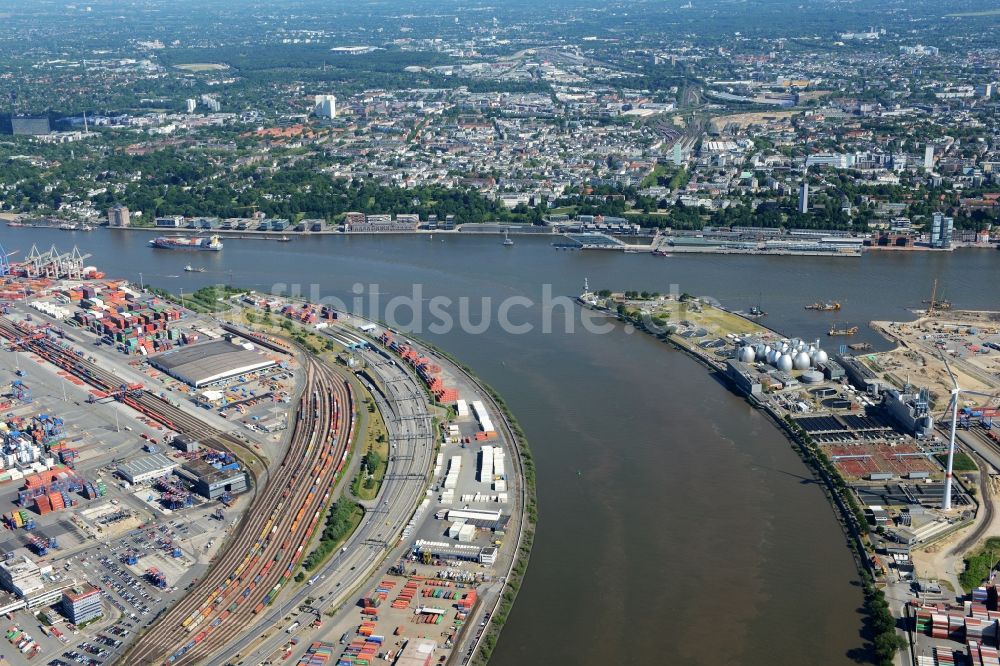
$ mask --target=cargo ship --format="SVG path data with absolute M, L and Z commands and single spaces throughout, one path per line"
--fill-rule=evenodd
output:
M 220 251 L 224 248 L 218 236 L 214 235 L 210 237 L 192 238 L 179 236 L 175 237 L 159 237 L 149 241 L 150 246 L 154 248 L 165 249 Z
M 828 302 L 820 303 L 819 302 L 804 306 L 808 310 L 827 311 L 837 311 L 841 309 L 841 304 L 838 302 Z

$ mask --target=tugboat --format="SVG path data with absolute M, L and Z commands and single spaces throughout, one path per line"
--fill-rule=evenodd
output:
M 194 268 L 189 264 L 184 267 L 184 272 L 191 272 L 202 273 L 207 270 L 203 267 Z
M 502 244 L 503 246 L 508 247 L 515 245 L 513 240 L 509 238 L 509 235 L 508 230 L 505 229 L 505 233 L 504 240 Z
M 747 316 L 753 318 L 758 318 L 762 317 L 767 316 L 767 313 L 762 310 L 759 306 L 756 305 L 751 307 L 749 312 Z
M 838 302 L 827 302 L 821 303 L 817 302 L 804 307 L 808 310 L 825 311 L 839 311 L 842 305 Z

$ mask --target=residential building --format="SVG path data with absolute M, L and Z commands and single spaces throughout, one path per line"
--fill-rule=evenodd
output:
M 313 113 L 318 117 L 328 119 L 334 119 L 336 116 L 336 97 L 333 95 L 316 95 L 315 98 Z
M 930 245 L 934 248 L 947 249 L 951 248 L 954 220 L 950 217 L 945 217 L 941 212 L 934 212 L 932 220 L 930 239 Z

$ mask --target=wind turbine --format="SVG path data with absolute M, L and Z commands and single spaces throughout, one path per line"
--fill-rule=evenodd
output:
M 951 392 L 951 400 L 949 404 L 952 414 L 945 483 L 945 491 L 942 510 L 951 510 L 953 474 L 953 463 L 958 413 L 958 403 L 962 393 L 987 397 L 996 398 L 993 394 L 965 389 L 961 389 L 958 384 L 957 379 L 951 369 L 944 352 L 940 351 L 940 355 L 953 384 L 953 388 Z

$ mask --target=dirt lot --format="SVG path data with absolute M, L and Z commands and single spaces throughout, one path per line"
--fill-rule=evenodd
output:
M 990 314 L 978 313 L 948 313 L 945 317 L 922 318 L 914 322 L 871 322 L 872 327 L 898 343 L 895 350 L 864 357 L 867 363 L 877 374 L 886 375 L 896 383 L 904 382 L 909 377 L 917 384 L 929 386 L 939 408 L 943 408 L 946 397 L 951 392 L 952 384 L 941 356 L 941 345 L 948 351 L 948 361 L 961 387 L 968 390 L 995 392 L 1000 388 L 1000 352 L 983 347 L 983 341 L 1000 333 L 1000 327 Z M 984 405 L 988 399 L 963 395 L 963 404 Z M 974 335 L 969 333 L 969 329 L 977 331 Z
M 776 121 L 784 120 L 800 113 L 799 111 L 768 111 L 770 112 L 746 113 L 715 117 L 711 119 L 710 123 L 712 131 L 718 132 L 728 125 L 737 125 L 743 128 L 753 125 L 766 125 Z

